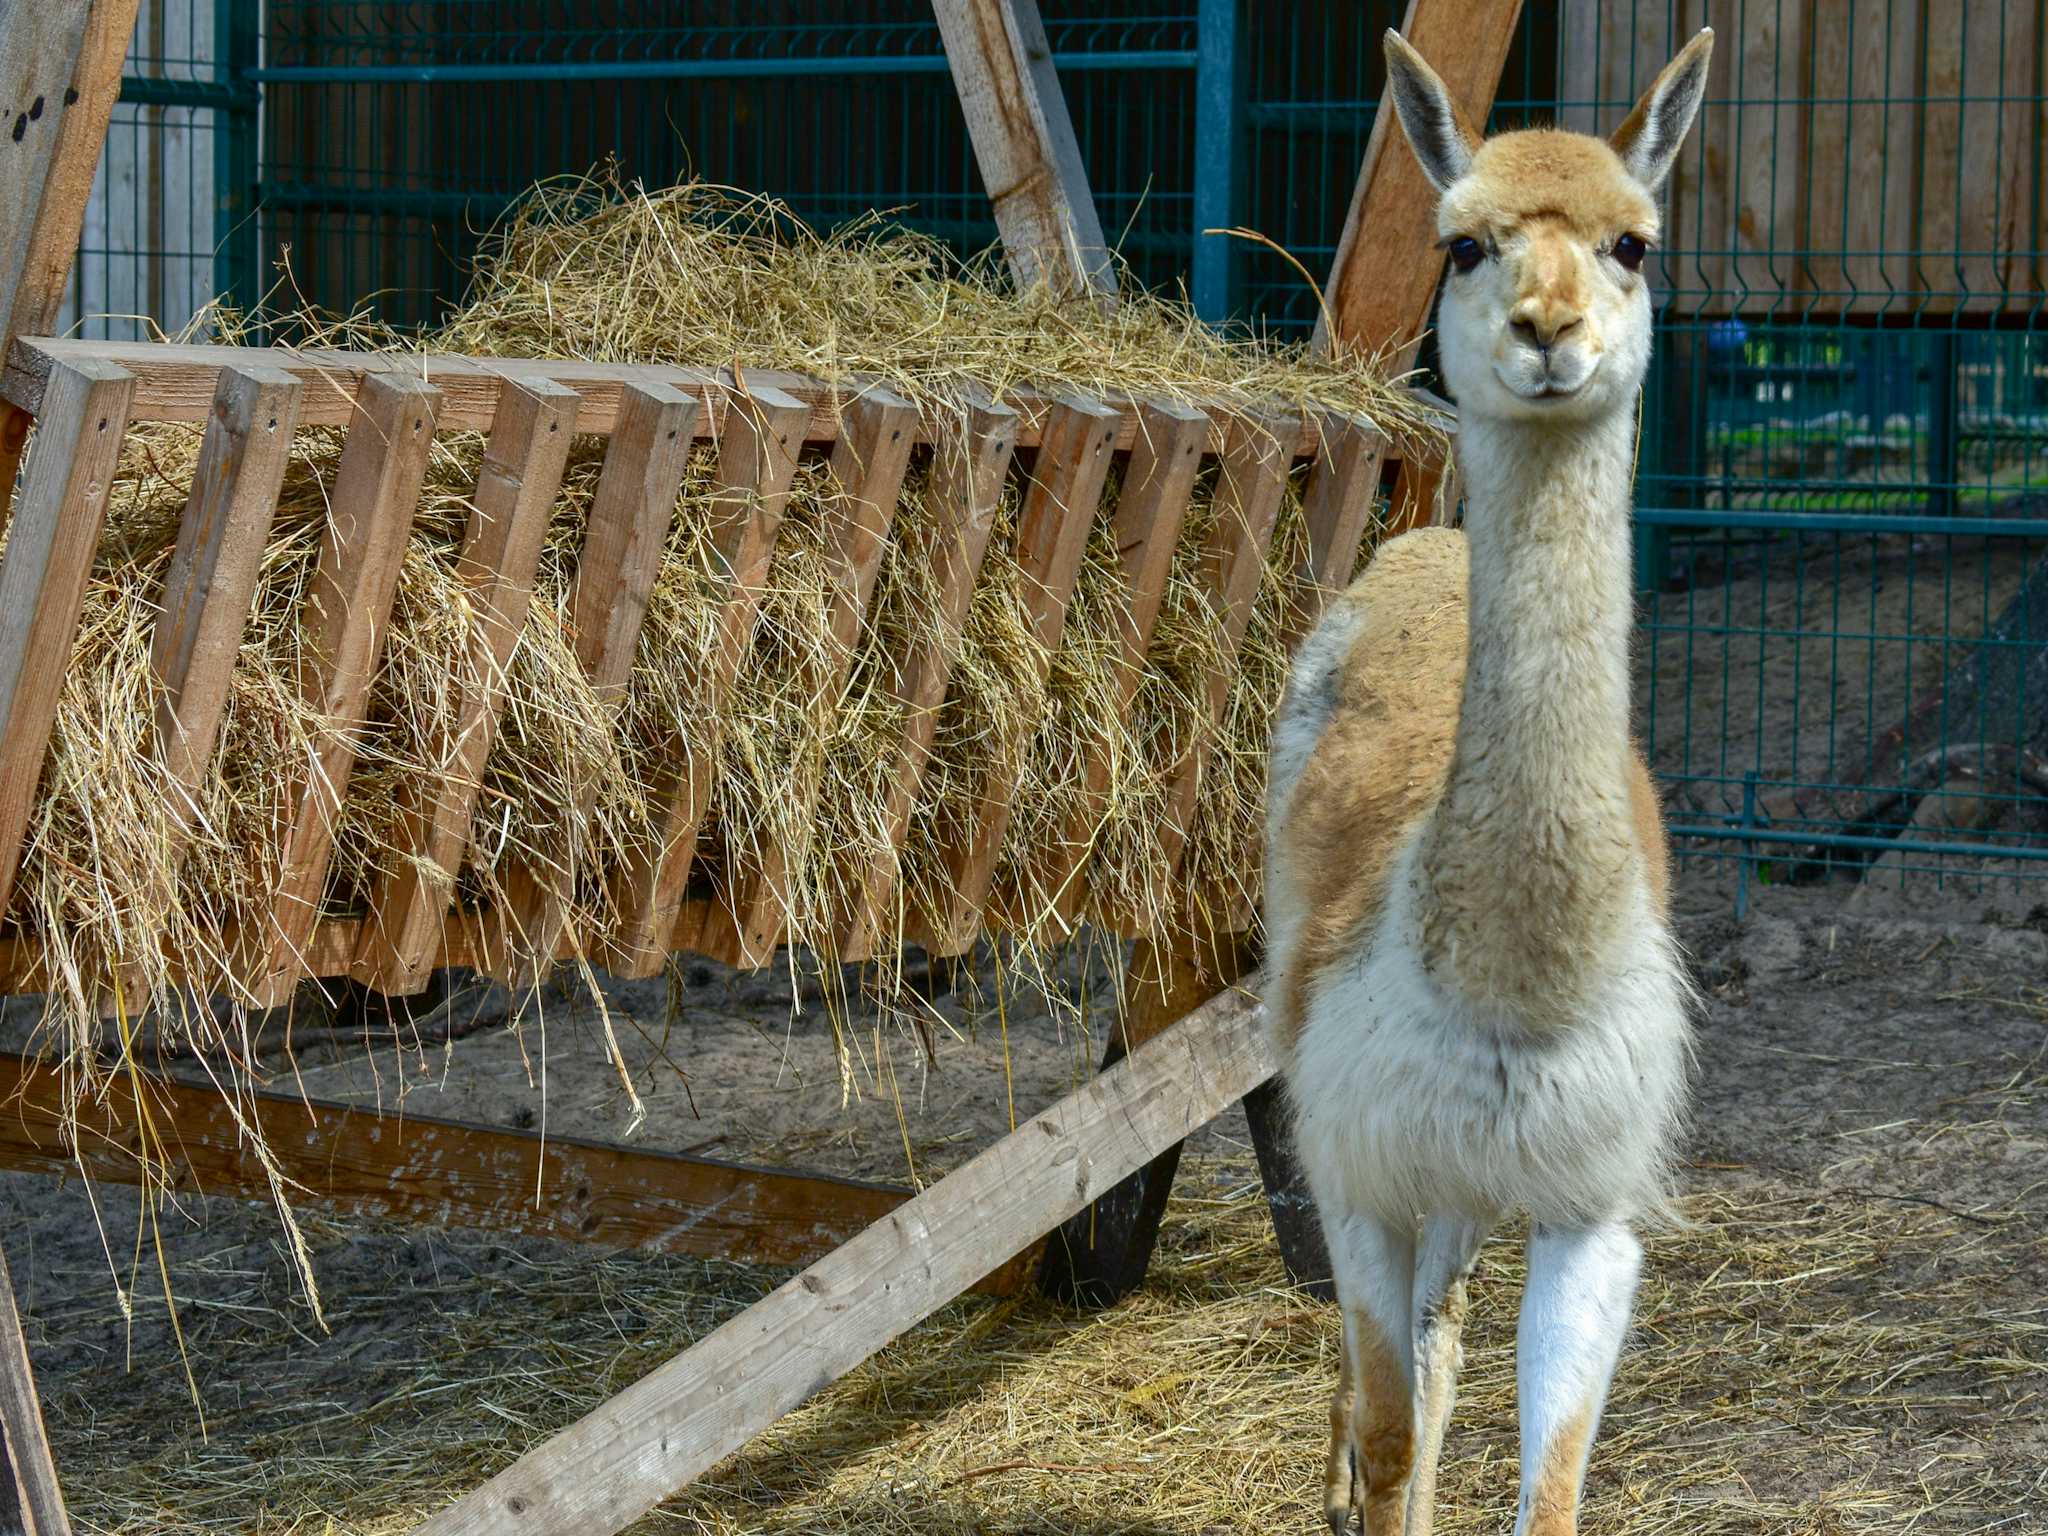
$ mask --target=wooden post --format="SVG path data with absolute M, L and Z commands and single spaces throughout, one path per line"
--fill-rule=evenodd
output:
M 1233 991 L 1210 1002 L 696 1344 L 539 1446 L 421 1527 L 420 1536 L 496 1536 L 564 1532 L 601 1536 L 619 1531 L 950 1300 L 981 1276 L 1264 1081 L 1273 1071 L 1259 1006 Z
M 1035 0 L 934 0 L 934 9 L 965 118 L 1011 266 L 1021 288 L 1046 283 L 1063 294 L 1092 293 L 1105 304 L 1115 299 L 1115 277 Z
M 26 1536 L 69 1536 L 71 1531 L 42 1416 L 4 1251 L 0 1251 L 0 1433 L 0 1449 L 10 1466 L 0 1466 L 0 1521 L 12 1517 L 14 1528 Z
M 0 106 L 8 115 L 0 125 L 0 361 L 16 336 L 47 332 L 57 321 L 111 112 L 119 91 L 119 76 L 141 0 L 23 0 L 0 8 Z M 31 417 L 13 404 L 0 403 L 0 528 L 7 520 Z
M 1062 1224 L 1048 1237 L 1039 1285 L 1051 1297 L 1073 1305 L 1097 1308 L 1115 1303 L 1144 1282 L 1184 1143 L 1176 1141 Z M 1102 1063 L 1103 1072 L 1251 971 L 1251 948 L 1241 940 L 1225 940 L 1212 955 L 1140 938 L 1135 944 L 1125 980 L 1125 1006 L 1111 1032 Z

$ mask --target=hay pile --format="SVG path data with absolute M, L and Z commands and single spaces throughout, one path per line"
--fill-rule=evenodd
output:
M 1790 1536 L 2019 1530 L 2038 1491 L 2038 1404 L 2048 1385 L 2042 1314 L 2024 1279 L 2048 1260 L 2039 1220 L 1818 1191 L 1796 1179 L 1758 1179 L 1687 1201 L 1694 1228 L 1652 1241 L 1631 1337 L 1594 1459 L 1583 1528 L 1619 1536 Z M 1079 1315 L 1038 1298 L 958 1301 L 633 1528 L 696 1533 L 1154 1533 L 1187 1536 L 1321 1530 L 1321 1476 L 1339 1313 L 1285 1288 L 1254 1167 L 1205 1157 L 1185 1163 L 1149 1283 L 1106 1314 Z M 348 1270 L 332 1301 L 347 1342 L 310 1336 L 281 1267 L 229 1242 L 209 1244 L 200 1369 L 213 1435 L 202 1443 L 190 1416 L 163 1413 L 164 1374 L 118 1377 L 118 1358 L 73 1380 L 45 1378 L 53 1433 L 81 1529 L 122 1536 L 214 1531 L 378 1536 L 407 1530 L 767 1291 L 775 1277 L 700 1262 L 511 1245 L 454 1233 L 418 1240 L 320 1225 L 320 1264 Z M 1484 1250 L 1436 1516 L 1445 1536 L 1508 1530 L 1515 1515 L 1514 1328 L 1522 1275 L 1516 1233 Z M 65 1310 L 72 1337 L 121 1330 L 109 1300 Z
M 993 261 L 963 266 L 934 244 L 869 223 L 819 238 L 774 204 L 695 184 L 651 194 L 600 178 L 536 193 L 486 251 L 468 303 L 432 336 L 401 339 L 359 321 L 328 326 L 314 341 L 401 350 L 793 370 L 829 380 L 876 379 L 931 413 L 1029 388 L 1195 401 L 1213 413 L 1285 407 L 1367 413 L 1398 436 L 1429 430 L 1413 401 L 1369 359 L 1331 360 L 1210 332 L 1183 305 L 1133 292 L 1112 314 L 1014 289 Z M 57 1049 L 76 1060 L 103 1043 L 113 977 L 124 1015 L 156 1004 L 169 1042 L 232 1054 L 220 1012 L 193 1006 L 186 984 L 235 998 L 227 936 L 268 923 L 285 784 L 338 727 L 302 702 L 299 613 L 340 456 L 337 432 L 301 433 L 189 849 L 175 856 L 174 807 L 152 738 L 148 637 L 199 445 L 197 429 L 155 424 L 130 431 L 15 899 L 6 917 L 45 957 Z M 1090 878 L 1111 904 L 1157 935 L 1198 918 L 1151 866 L 1163 774 L 1186 759 L 1197 737 L 1193 684 L 1216 655 L 1216 622 L 1195 574 L 1210 485 L 1204 480 L 1136 710 L 1115 710 L 1107 670 L 1120 617 L 1105 503 L 1061 648 L 1048 658 L 1030 631 L 1007 519 L 991 543 L 903 864 L 904 913 L 940 911 L 948 894 L 936 853 L 964 813 L 967 787 L 992 764 L 1019 787 L 1004 860 L 1024 944 L 1058 935 L 1030 873 L 1072 821 L 1082 763 L 1096 755 L 1114 766 Z M 486 770 L 465 867 L 435 872 L 461 904 L 491 902 L 515 866 L 560 870 L 576 892 L 575 928 L 593 956 L 615 924 L 603 877 L 652 836 L 644 790 L 654 764 L 707 750 L 700 667 L 724 590 L 711 532 L 734 509 L 712 496 L 710 451 L 694 457 L 623 705 L 598 699 L 575 664 L 564 608 L 604 446 L 585 438 L 573 452 L 526 625 L 509 667 L 509 705 Z M 719 751 L 719 789 L 699 857 L 715 886 L 745 878 L 771 840 L 794 852 L 787 932 L 824 957 L 851 901 L 850 876 L 879 851 L 895 668 L 931 614 L 927 457 L 913 460 L 867 625 L 852 657 L 836 655 L 826 623 L 826 538 L 838 489 L 822 459 L 805 461 L 781 531 L 770 589 Z M 343 804 L 325 911 L 357 915 L 396 858 L 394 821 L 408 789 L 441 778 L 453 703 L 476 682 L 471 611 L 454 566 L 482 440 L 457 433 L 436 441 L 356 771 Z M 1242 904 L 1255 852 L 1264 741 L 1284 662 L 1278 640 L 1299 529 L 1298 486 L 1287 511 L 1187 860 L 1206 892 Z

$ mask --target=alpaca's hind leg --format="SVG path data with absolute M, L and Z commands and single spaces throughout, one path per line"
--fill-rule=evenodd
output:
M 1343 1318 L 1350 1393 L 1349 1410 L 1342 1415 L 1333 1407 L 1333 1434 L 1342 1432 L 1344 1447 L 1333 1444 L 1330 1473 L 1326 1481 L 1326 1516 L 1333 1532 L 1344 1532 L 1355 1510 L 1366 1536 L 1401 1536 L 1414 1443 L 1414 1403 L 1411 1346 L 1411 1300 L 1416 1248 L 1412 1231 L 1356 1215 L 1326 1222 L 1325 1229 Z M 1352 1477 L 1343 1478 L 1340 1461 L 1349 1461 Z
M 1437 1463 L 1455 1399 L 1456 1380 L 1462 1361 L 1461 1336 L 1466 1314 L 1466 1286 L 1487 1227 L 1460 1216 L 1437 1215 L 1426 1221 L 1417 1260 L 1412 1300 L 1418 1435 L 1412 1481 L 1407 1498 L 1405 1536 L 1429 1536 L 1432 1526 Z
M 1517 1536 L 1575 1536 L 1579 1498 L 1588 1456 L 1628 1324 L 1642 1253 L 1636 1237 L 1618 1222 L 1582 1228 L 1537 1227 L 1529 1240 L 1527 1285 L 1520 1314 L 1518 1344 L 1522 1481 Z

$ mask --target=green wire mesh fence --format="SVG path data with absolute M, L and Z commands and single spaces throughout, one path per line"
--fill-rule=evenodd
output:
M 1554 0 L 1525 4 L 1491 125 L 1612 126 L 1678 43 L 1704 23 L 1719 35 L 1710 103 L 1671 188 L 1669 228 L 1655 263 L 1661 340 L 1645 400 L 1639 477 L 1642 732 L 1688 855 L 1731 860 L 1742 878 L 1897 883 L 1925 871 L 1970 893 L 2048 866 L 2048 413 L 2042 0 Z M 481 235 L 531 183 L 616 159 L 622 174 L 660 184 L 691 174 L 778 196 L 823 226 L 879 210 L 969 251 L 996 237 L 926 0 L 267 0 L 147 0 L 123 108 L 136 148 L 109 152 L 109 227 L 142 227 L 164 274 L 185 261 L 191 280 L 95 277 L 123 258 L 112 236 L 88 237 L 78 313 L 134 310 L 176 322 L 187 294 L 208 286 L 246 299 L 281 278 L 319 306 L 419 325 L 457 298 Z M 1316 303 L 1293 269 L 1272 253 L 1203 231 L 1251 225 L 1319 272 L 1328 268 L 1381 90 L 1379 33 L 1406 9 L 1401 0 L 1040 0 L 1104 228 L 1142 282 L 1186 289 L 1211 320 L 1304 336 Z

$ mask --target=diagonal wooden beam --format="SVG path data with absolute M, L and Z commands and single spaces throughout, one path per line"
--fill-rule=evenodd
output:
M 1116 289 L 1114 271 L 1086 179 L 1073 127 L 1056 75 L 1036 0 L 934 0 L 934 9 L 972 142 L 1013 273 L 1022 288 L 1045 282 L 1061 293 L 1094 294 L 1101 303 L 1113 302 Z
M 10 1536 L 70 1536 L 70 1526 L 44 1423 L 4 1251 L 0 1251 L 0 1450 L 4 1450 L 0 1474 L 6 1485 L 0 1488 L 0 1527 L 11 1524 Z
M 1218 996 L 746 1311 L 547 1441 L 419 1528 L 419 1536 L 515 1536 L 573 1531 L 583 1536 L 617 1533 L 967 1288 L 993 1264 L 1001 1263 L 1272 1076 L 1274 1067 L 1259 1005 L 1244 991 Z

